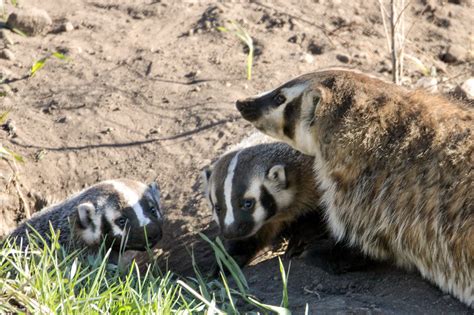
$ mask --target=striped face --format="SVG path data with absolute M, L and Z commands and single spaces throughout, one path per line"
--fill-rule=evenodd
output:
M 300 151 L 307 154 L 313 154 L 313 150 L 314 144 L 311 135 L 311 130 L 315 120 L 316 110 L 321 98 L 316 89 L 312 89 L 312 84 L 309 76 L 302 76 L 286 83 L 272 91 L 242 100 L 236 101 L 236 106 L 243 118 L 249 121 L 259 130 L 275 138 L 286 142 Z
M 266 223 L 273 219 L 278 212 L 292 203 L 294 194 L 287 184 L 285 165 L 261 162 L 252 150 L 246 149 L 230 153 L 224 156 L 214 164 L 212 169 L 204 172 L 204 185 L 206 197 L 213 212 L 213 218 L 220 228 L 223 236 L 228 239 L 241 239 L 254 235 Z
M 153 247 L 162 238 L 162 224 L 163 220 L 159 203 L 160 199 L 159 190 L 155 182 L 148 186 L 139 182 L 128 180 L 110 180 L 98 184 L 89 188 L 84 194 L 87 200 L 78 205 L 79 229 L 82 239 L 89 245 L 98 244 L 104 239 L 108 247 L 137 250 L 144 250 L 148 247 Z

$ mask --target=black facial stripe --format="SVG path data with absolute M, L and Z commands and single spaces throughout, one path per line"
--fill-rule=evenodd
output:
M 273 197 L 263 185 L 261 187 L 261 191 L 260 202 L 262 207 L 267 211 L 267 215 L 266 219 L 268 219 L 275 215 L 277 211 L 277 206 L 275 201 Z
M 151 207 L 150 203 L 154 205 L 157 209 L 158 211 L 158 207 L 155 205 L 153 204 L 155 203 L 154 199 L 152 199 L 150 200 L 144 197 L 139 200 L 139 204 L 143 211 L 144 216 L 148 218 L 152 217 L 151 216 L 149 212 L 150 207 Z M 135 211 L 133 211 L 135 216 L 136 218 L 136 214 Z
M 102 235 L 106 235 L 110 233 L 112 231 L 112 227 L 110 223 L 105 216 L 104 214 L 102 217 L 101 223 L 102 227 Z
M 286 106 L 284 110 L 284 125 L 283 129 L 284 133 L 288 138 L 293 139 L 297 122 L 300 118 L 302 101 L 302 94 L 300 96 L 294 99 L 289 103 Z

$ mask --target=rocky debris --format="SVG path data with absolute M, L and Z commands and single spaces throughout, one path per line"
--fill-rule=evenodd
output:
M 70 22 L 65 22 L 65 23 L 61 25 L 60 30 L 62 32 L 70 32 L 74 30 L 74 27 L 72 23 Z
M 346 64 L 350 62 L 350 57 L 344 54 L 337 54 L 336 57 L 337 60 L 343 63 L 347 63 Z
M 0 58 L 8 60 L 15 60 L 15 56 L 13 52 L 10 49 L 6 48 L 1 51 L 0 52 Z
M 45 33 L 49 30 L 52 24 L 52 20 L 46 11 L 41 9 L 33 8 L 28 8 L 11 13 L 8 17 L 7 22 L 7 26 L 12 29 L 17 29 L 29 36 L 33 36 Z
M 12 39 L 9 34 L 9 33 L 6 29 L 2 29 L 1 31 L 0 29 L 0 37 L 3 41 L 6 46 L 12 46 L 14 43 Z
M 221 26 L 225 23 L 222 22 L 221 15 L 223 13 L 223 9 L 217 5 L 212 6 L 208 7 L 194 26 L 193 28 L 183 35 L 191 36 L 196 33 L 209 32 L 213 31 L 217 29 L 217 27 Z
M 253 52 L 254 57 L 259 57 L 263 52 L 264 47 L 262 43 L 258 40 L 254 38 L 252 38 L 253 44 L 254 54 Z M 243 52 L 246 54 L 250 53 L 249 52 L 249 47 L 245 44 L 243 44 Z
M 446 63 L 451 64 L 456 63 L 463 62 L 467 56 L 467 50 L 463 47 L 459 45 L 451 45 L 442 51 L 439 55 L 439 59 Z
M 17 131 L 16 125 L 14 121 L 12 119 L 8 119 L 2 126 L 1 124 L 1 128 L 9 134 L 7 135 L 11 138 L 15 138 L 17 135 L 16 131 Z
M 474 77 L 471 77 L 462 84 L 457 86 L 454 91 L 455 96 L 460 99 L 464 100 L 468 100 L 471 104 L 474 100 Z

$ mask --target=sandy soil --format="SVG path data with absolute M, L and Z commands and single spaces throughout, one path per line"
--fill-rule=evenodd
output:
M 189 272 L 189 256 L 183 248 L 193 245 L 201 262 L 213 258 L 209 250 L 195 234 L 201 230 L 216 234 L 209 211 L 200 193 L 200 170 L 254 129 L 240 118 L 234 106 L 236 99 L 261 92 L 304 72 L 335 65 L 353 67 L 390 79 L 390 63 L 382 21 L 377 1 L 219 1 L 159 1 L 24 0 L 21 5 L 45 8 L 53 20 L 53 31 L 47 34 L 28 38 L 10 32 L 15 61 L 0 59 L 0 72 L 5 80 L 0 87 L 7 95 L 0 98 L 0 111 L 8 110 L 16 128 L 14 137 L 0 129 L 0 142 L 24 157 L 27 161 L 19 166 L 18 182 L 32 211 L 44 205 L 44 200 L 61 199 L 72 192 L 104 179 L 127 177 L 149 182 L 156 179 L 161 186 L 167 223 L 160 256 L 170 269 L 183 274 Z M 315 266 L 307 259 L 292 260 L 289 282 L 290 304 L 300 314 L 308 302 L 311 313 L 474 313 L 462 304 L 421 279 L 417 274 L 396 270 L 392 266 L 381 264 L 369 270 L 333 275 Z M 439 1 L 414 0 L 406 12 L 409 31 L 406 52 L 420 59 L 428 67 L 436 67 L 441 91 L 449 91 L 474 74 L 472 59 L 474 7 L 467 1 Z M 266 302 L 279 303 L 281 288 L 277 259 L 269 259 L 246 269 L 252 291 Z M 0 169 L 2 177 L 0 235 L 6 233 L 25 217 L 14 186 L 8 179 L 10 169 L 2 161 Z M 227 25 L 229 20 L 238 21 L 256 41 L 257 50 L 252 81 L 245 80 L 245 48 L 234 36 L 216 31 L 216 26 Z M 50 59 L 34 77 L 24 78 L 33 62 L 55 51 L 63 52 L 70 57 L 69 61 Z M 422 75 L 412 63 L 406 62 L 406 85 L 413 85 Z M 70 33 L 54 31 L 67 20 L 75 27 Z M 448 49 L 456 56 L 454 61 L 442 57 Z

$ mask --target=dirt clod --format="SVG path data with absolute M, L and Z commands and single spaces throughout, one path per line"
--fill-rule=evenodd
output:
M 29 36 L 33 36 L 45 33 L 49 30 L 52 24 L 52 20 L 46 11 L 41 9 L 33 8 L 26 9 L 19 9 L 18 11 L 11 13 L 8 17 L 7 22 L 7 26 L 12 29 L 17 29 Z

